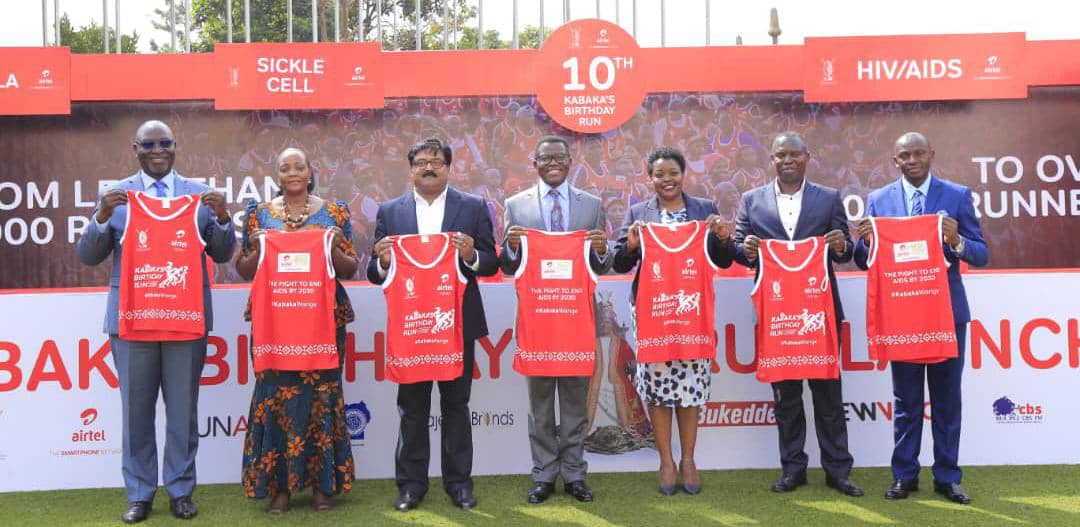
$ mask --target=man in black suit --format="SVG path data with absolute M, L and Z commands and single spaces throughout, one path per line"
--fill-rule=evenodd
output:
M 838 327 L 844 317 L 831 262 L 851 261 L 853 245 L 849 235 L 846 216 L 838 191 L 806 181 L 804 176 L 810 155 L 802 136 L 794 132 L 782 132 L 772 143 L 770 160 L 777 174 L 775 181 L 753 189 L 744 194 L 736 222 L 735 244 L 735 260 L 749 267 L 756 267 L 760 239 L 798 240 L 823 235 L 829 248 L 829 273 Z M 862 496 L 864 492 L 849 479 L 853 459 L 848 449 L 846 423 L 840 379 L 809 379 L 808 383 L 812 392 L 816 430 L 821 450 L 821 461 L 826 474 L 826 484 L 849 496 Z M 806 483 L 807 455 L 804 450 L 806 435 L 806 422 L 802 398 L 803 380 L 792 380 L 772 383 L 779 437 L 779 444 L 783 474 L 771 488 L 775 492 L 789 492 Z
M 371 283 L 380 284 L 385 280 L 390 262 L 391 235 L 440 233 L 455 231 L 453 242 L 460 254 L 460 266 L 468 281 L 463 301 L 464 366 L 462 376 L 452 381 L 439 381 L 439 388 L 442 419 L 442 470 L 445 490 L 455 505 L 467 510 L 476 506 L 471 475 L 473 456 L 471 418 L 468 406 L 474 365 L 475 340 L 488 334 L 481 296 L 477 284 L 477 276 L 491 276 L 498 272 L 492 224 L 486 205 L 481 198 L 447 187 L 452 158 L 452 149 L 439 139 L 429 139 L 413 146 L 407 154 L 413 186 L 413 191 L 380 205 L 377 214 L 373 259 L 368 264 L 367 275 Z M 399 385 L 397 401 L 401 418 L 395 465 L 395 480 L 400 492 L 394 507 L 403 512 L 416 508 L 428 490 L 428 471 L 430 455 L 428 424 L 433 381 Z

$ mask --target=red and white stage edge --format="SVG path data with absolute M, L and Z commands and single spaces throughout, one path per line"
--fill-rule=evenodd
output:
M 0 491 L 120 486 L 120 401 L 106 336 L 100 331 L 106 293 L 92 291 L 0 295 L 0 312 L 5 313 L 5 334 L 0 344 L 0 471 Z M 964 412 L 961 465 L 1080 463 L 1080 428 L 1075 415 L 1080 346 L 1076 297 L 1080 297 L 1080 273 L 1054 271 L 1034 273 L 977 273 L 965 277 L 974 320 L 970 326 L 963 387 Z M 717 279 L 718 367 L 699 436 L 697 459 L 703 469 L 779 467 L 769 388 L 753 376 L 753 313 L 749 296 L 751 279 Z M 478 379 L 473 386 L 472 402 L 476 474 L 526 474 L 531 468 L 527 431 L 526 380 L 512 370 L 514 294 L 512 282 L 481 286 L 492 335 L 477 346 Z M 241 316 L 248 292 L 245 288 L 214 289 L 215 330 L 211 336 L 200 399 L 198 477 L 202 484 L 240 481 L 241 450 L 254 377 L 247 355 L 248 327 Z M 345 371 L 347 404 L 363 403 L 368 413 L 353 411 L 354 453 L 359 478 L 391 478 L 397 433 L 396 386 L 381 376 L 385 303 L 379 288 L 357 284 L 348 288 L 359 319 L 348 328 L 354 336 Z M 841 276 L 839 286 L 850 325 L 851 346 L 844 346 L 842 373 L 851 447 L 857 467 L 889 465 L 892 443 L 892 396 L 888 366 L 867 360 L 864 326 L 865 276 Z M 655 470 L 656 452 L 647 449 L 620 455 L 587 454 L 591 472 Z M 601 282 L 600 295 L 610 294 L 620 323 L 629 321 L 629 280 L 614 279 Z M 609 425 L 610 389 L 604 389 L 594 426 Z M 932 464 L 930 425 L 926 422 L 921 460 L 926 466 Z M 807 450 L 813 464 L 818 464 L 815 434 L 808 434 Z M 434 445 L 440 432 L 437 414 L 430 422 Z M 440 453 L 434 448 L 431 468 L 437 473 Z M 158 409 L 159 440 L 163 438 L 163 410 Z

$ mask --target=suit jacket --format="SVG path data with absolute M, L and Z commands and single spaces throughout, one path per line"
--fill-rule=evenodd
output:
M 947 273 L 955 324 L 962 324 L 970 322 L 970 312 L 965 290 L 960 274 L 959 265 L 955 265 L 959 259 L 979 268 L 988 264 L 988 250 L 975 214 L 970 190 L 964 186 L 941 179 L 933 175 L 925 198 L 924 209 L 928 214 L 943 211 L 958 221 L 958 232 L 965 240 L 962 254 L 956 254 L 949 245 L 945 243 L 945 256 L 953 265 L 949 266 Z M 866 217 L 907 217 L 907 205 L 901 181 L 897 181 L 870 193 L 866 213 Z M 860 237 L 854 252 L 855 263 L 862 269 L 867 269 L 868 247 Z
M 840 300 L 832 262 L 846 262 L 851 260 L 853 244 L 850 238 L 846 213 L 838 191 L 832 188 L 805 181 L 800 212 L 794 234 L 795 240 L 824 235 L 828 232 L 837 229 L 843 232 L 845 240 L 845 252 L 839 255 L 829 252 L 828 274 L 838 323 L 845 318 Z M 743 194 L 736 222 L 735 243 L 735 260 L 748 267 L 757 268 L 758 260 L 750 261 L 745 256 L 744 241 L 747 236 L 754 235 L 763 240 L 768 239 L 789 240 L 781 220 L 774 187 L 775 183 L 771 181 Z
M 636 266 L 641 258 L 640 247 L 632 251 L 627 249 L 629 227 L 636 221 L 641 220 L 647 223 L 661 223 L 659 199 L 655 195 L 651 199 L 636 204 L 629 209 L 619 232 L 612 268 L 618 273 L 626 273 Z M 707 239 L 707 253 L 714 264 L 722 268 L 730 267 L 733 255 L 731 245 L 710 232 Z M 683 197 L 689 221 L 704 220 L 711 214 L 717 214 L 717 206 L 712 202 L 705 199 L 688 196 L 684 194 Z M 633 279 L 631 300 L 635 303 L 640 271 L 639 266 Z
M 479 262 L 475 272 L 463 263 L 458 263 L 467 279 L 463 302 L 463 336 L 465 340 L 474 340 L 488 334 L 482 299 L 477 284 L 477 276 L 493 276 L 497 271 L 493 227 L 486 205 L 480 197 L 448 188 L 441 232 L 460 232 L 473 238 L 474 246 Z M 374 241 L 378 241 L 388 235 L 418 234 L 415 194 L 411 190 L 404 195 L 380 204 L 377 213 Z M 369 261 L 367 272 L 368 280 L 376 284 L 382 284 L 386 278 L 378 273 L 378 258 L 374 257 Z
M 99 264 L 113 252 L 113 260 L 104 326 L 104 331 L 109 335 L 118 334 L 118 302 L 122 248 L 120 240 L 124 232 L 127 213 L 127 205 L 116 206 L 104 232 L 99 232 L 94 217 L 100 207 L 100 197 L 89 224 L 81 236 L 77 246 L 77 255 L 84 264 L 93 266 Z M 210 209 L 200 205 L 197 215 L 198 226 L 207 244 L 205 251 L 217 264 L 230 261 L 235 245 L 235 231 L 230 224 L 226 229 L 217 225 Z M 211 189 L 207 186 L 175 174 L 175 196 L 198 194 Z M 212 302 L 205 259 L 202 260 L 202 278 L 204 293 L 204 307 L 207 331 L 213 330 Z M 119 182 L 109 189 L 145 191 L 141 176 L 137 173 Z
M 505 203 L 505 228 L 517 226 L 541 230 L 546 230 L 546 223 L 543 217 L 538 192 L 538 187 L 534 186 L 507 199 Z M 568 185 L 570 202 L 569 211 L 568 230 L 605 230 L 605 218 L 600 198 Z M 511 259 L 509 247 L 504 239 L 498 259 L 499 266 L 506 274 L 511 275 L 516 272 L 521 263 L 519 251 Z M 590 266 L 596 274 L 604 274 L 610 269 L 612 257 L 601 260 L 593 250 L 590 254 Z

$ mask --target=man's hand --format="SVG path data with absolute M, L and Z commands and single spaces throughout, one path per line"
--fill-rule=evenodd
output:
M 957 220 L 948 216 L 943 216 L 942 221 L 942 229 L 944 241 L 950 246 L 955 248 L 961 242 L 961 238 L 958 232 L 958 224 Z
M 128 204 L 127 191 L 120 189 L 114 189 L 106 192 L 102 197 L 100 206 L 95 218 L 98 223 L 106 223 L 111 217 L 116 207 L 122 205 Z
M 873 242 L 873 230 L 872 223 L 870 218 L 864 218 L 857 224 L 857 232 L 867 246 L 871 245 Z
M 627 235 L 627 251 L 634 251 L 640 248 L 641 238 L 641 230 L 644 226 L 644 222 L 638 220 L 629 227 Z
M 726 221 L 718 215 L 714 214 L 710 214 L 705 220 L 707 226 L 710 231 L 722 240 L 726 240 L 730 234 Z
M 374 254 L 379 260 L 380 267 L 384 270 L 388 270 L 390 265 L 390 256 L 393 243 L 393 237 L 389 236 L 385 236 L 376 243 L 373 249 Z
M 211 209 L 214 213 L 217 219 L 218 223 L 225 223 L 229 221 L 229 215 L 226 206 L 226 201 L 223 194 L 215 191 L 208 190 L 201 193 L 201 204 Z
M 585 239 L 591 244 L 591 249 L 597 253 L 597 254 L 602 255 L 606 254 L 608 246 L 607 245 L 607 238 L 603 230 L 591 230 L 587 232 Z
M 843 255 L 847 249 L 843 232 L 838 229 L 834 229 L 834 230 L 827 232 L 824 237 L 825 241 L 828 245 L 830 250 L 837 255 Z
M 758 257 L 758 253 L 761 241 L 760 238 L 755 235 L 749 235 L 744 238 L 743 247 L 744 245 L 744 255 L 748 261 L 755 261 Z
M 526 229 L 524 227 L 516 226 L 510 226 L 506 235 L 506 239 L 509 249 L 515 253 L 519 250 L 522 236 L 526 234 Z
M 472 264 L 477 256 L 474 247 L 474 240 L 466 234 L 462 233 L 454 233 L 453 242 L 458 251 L 463 262 L 467 264 Z

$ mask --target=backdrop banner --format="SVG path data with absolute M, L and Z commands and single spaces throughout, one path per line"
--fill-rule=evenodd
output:
M 6 314 L 0 341 L 0 442 L 0 491 L 120 486 L 120 399 L 107 339 L 100 331 L 105 301 L 104 292 L 0 295 L 0 311 Z M 1076 273 L 979 274 L 965 277 L 973 312 L 963 385 L 962 465 L 1080 463 L 1080 426 L 1073 417 L 1080 352 L 1077 304 L 1080 288 Z M 754 379 L 753 324 L 749 278 L 716 280 L 716 323 L 720 336 L 710 398 L 702 417 L 696 460 L 702 469 L 779 467 L 770 388 Z M 491 334 L 478 342 L 475 378 L 471 404 L 477 474 L 524 474 L 530 472 L 526 379 L 513 371 L 515 297 L 512 282 L 481 286 Z M 249 357 L 249 326 L 241 320 L 247 288 L 229 287 L 214 289 L 215 332 L 211 335 L 200 395 L 198 475 L 201 483 L 239 482 L 241 454 L 254 378 Z M 379 288 L 354 283 L 346 288 L 360 316 L 351 326 L 345 368 L 346 409 L 359 478 L 392 478 L 398 419 L 395 403 L 396 385 L 382 379 L 385 303 Z M 891 456 L 893 407 L 888 366 L 867 360 L 864 326 L 865 277 L 842 276 L 838 285 L 850 320 L 843 334 L 842 373 L 850 445 L 857 467 L 888 465 Z M 600 283 L 597 361 L 589 403 L 592 431 L 612 426 L 624 429 L 627 437 L 641 439 L 649 427 L 625 370 L 633 355 L 627 280 L 617 279 Z M 655 470 L 658 454 L 648 447 L 619 454 L 586 454 L 592 472 Z M 923 428 L 922 464 L 932 464 L 930 421 Z M 807 451 L 814 466 L 820 462 L 815 434 L 808 434 Z M 429 426 L 436 446 L 441 424 L 436 401 Z M 164 440 L 164 410 L 158 409 L 158 439 Z M 432 449 L 432 474 L 439 472 L 439 448 Z
M 919 103 L 806 104 L 799 93 L 677 93 L 648 95 L 631 120 L 611 132 L 591 135 L 572 132 L 552 121 L 534 98 L 516 96 L 386 99 L 386 109 L 341 111 L 214 111 L 212 103 L 87 103 L 74 105 L 72 116 L 0 117 L 0 226 L 0 289 L 99 286 L 107 283 L 108 266 L 86 267 L 77 261 L 74 245 L 92 213 L 100 189 L 139 170 L 131 145 L 135 129 L 146 119 L 163 119 L 175 130 L 178 145 L 176 168 L 183 175 L 204 181 L 225 195 L 239 229 L 246 202 L 271 200 L 277 189 L 275 157 L 285 146 L 301 146 L 313 162 L 320 196 L 347 202 L 352 213 L 353 243 L 365 259 L 370 251 L 378 203 L 406 193 L 409 173 L 405 156 L 409 147 L 427 136 L 443 137 L 453 147 L 451 186 L 484 197 L 500 239 L 504 199 L 537 181 L 530 157 L 538 139 L 549 132 L 569 137 L 572 147 L 571 183 L 603 198 L 609 234 L 617 233 L 628 206 L 652 196 L 643 161 L 657 145 L 678 146 L 688 157 L 683 187 L 688 194 L 711 199 L 733 227 L 741 193 L 774 179 L 766 149 L 779 131 L 794 130 L 806 135 L 811 155 L 807 178 L 840 190 L 851 221 L 862 218 L 868 193 L 900 177 L 891 161 L 893 141 L 910 129 L 925 132 L 935 150 L 933 173 L 969 187 L 990 249 L 990 268 L 1080 268 L 1080 244 L 1070 243 L 1080 225 L 1080 88 L 1032 88 L 1029 99 Z M 224 284 L 240 282 L 231 263 L 217 267 L 214 280 Z

